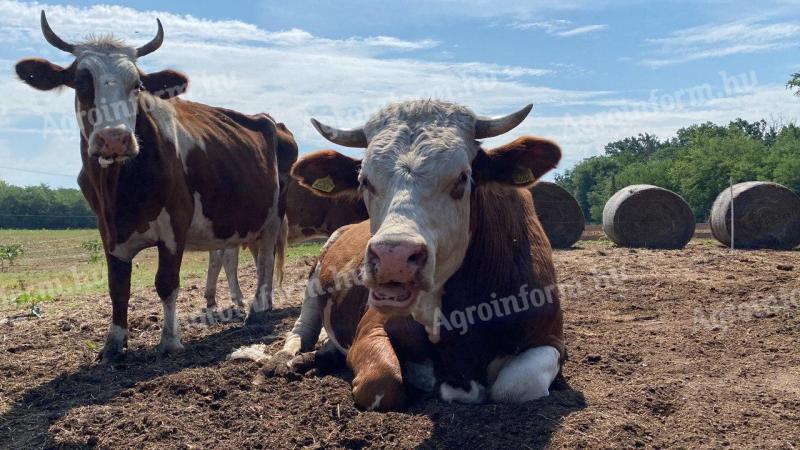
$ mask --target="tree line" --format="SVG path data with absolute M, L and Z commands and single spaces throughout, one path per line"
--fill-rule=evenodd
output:
M 674 137 L 663 140 L 647 133 L 610 143 L 605 146 L 604 154 L 586 159 L 556 178 L 556 182 L 569 191 L 576 197 L 588 221 L 600 224 L 605 203 L 617 190 L 632 184 L 650 184 L 669 189 L 679 194 L 689 203 L 698 221 L 707 221 L 711 206 L 717 195 L 728 186 L 731 177 L 734 182 L 753 181 L 773 181 L 786 186 L 796 192 L 800 192 L 800 128 L 793 124 L 772 126 L 763 120 L 754 123 L 738 119 L 725 126 L 707 123 L 680 129 Z
M 37 229 L 59 229 L 96 228 L 96 220 L 81 192 L 76 189 L 53 189 L 45 185 L 25 187 L 14 186 L 0 180 L 0 228 Z
M 573 194 L 578 201 L 588 221 L 598 223 L 602 221 L 602 211 L 606 201 L 619 189 L 632 184 L 651 184 L 669 189 L 679 194 L 689 203 L 698 221 L 707 221 L 710 207 L 719 192 L 728 186 L 731 176 L 735 182 L 748 181 L 774 181 L 800 193 L 800 127 L 793 124 L 778 126 L 769 124 L 765 121 L 749 122 L 739 119 L 724 126 L 707 123 L 680 129 L 674 137 L 663 140 L 649 134 L 642 134 L 606 144 L 603 155 L 587 158 L 563 174 L 556 176 L 556 182 Z M 96 219 L 78 189 L 53 189 L 45 185 L 26 187 L 14 186 L 0 180 L 0 228 L 59 229 L 96 227 Z

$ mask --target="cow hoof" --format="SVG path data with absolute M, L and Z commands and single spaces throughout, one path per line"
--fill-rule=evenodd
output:
M 181 353 L 185 350 L 183 345 L 179 342 L 160 342 L 156 349 L 159 354 L 163 356 L 172 356 L 177 355 Z
M 295 358 L 287 352 L 279 351 L 268 360 L 263 366 L 261 370 L 262 375 L 267 378 L 276 377 L 285 378 L 291 380 L 299 379 L 301 375 L 296 369 L 293 363 Z
M 203 319 L 206 325 L 215 325 L 219 323 L 219 318 L 220 314 L 216 307 L 217 306 L 209 306 L 203 311 L 204 315 Z
M 97 361 L 104 365 L 120 363 L 125 359 L 125 354 L 122 349 L 115 346 L 109 346 L 107 345 L 102 351 L 98 353 L 97 357 Z
M 400 411 L 404 409 L 406 404 L 406 396 L 405 389 L 401 382 L 393 378 L 382 378 L 378 377 L 368 380 L 364 380 L 357 376 L 353 382 L 353 391 L 354 401 L 357 407 L 362 410 L 383 412 L 392 411 Z
M 245 326 L 265 326 L 269 321 L 269 311 L 260 311 L 256 312 L 251 310 L 247 316 L 245 320 Z

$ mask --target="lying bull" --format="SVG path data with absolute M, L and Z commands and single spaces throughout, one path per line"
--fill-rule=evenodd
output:
M 331 151 L 318 152 L 299 159 L 291 173 L 304 185 L 325 196 L 362 195 L 371 220 L 341 229 L 329 239 L 310 278 L 300 316 L 282 348 L 264 367 L 268 374 L 293 369 L 301 358 L 295 356 L 313 349 L 324 325 L 329 341 L 326 348 L 341 351 L 354 374 L 353 393 L 359 408 L 392 411 L 403 408 L 407 399 L 406 383 L 413 383 L 405 366 L 432 360 L 441 399 L 477 403 L 489 399 L 499 402 L 523 402 L 546 396 L 565 358 L 561 312 L 550 246 L 537 218 L 528 186 L 559 163 L 560 147 L 542 138 L 524 137 L 486 152 L 476 140 L 501 135 L 523 122 L 531 107 L 498 119 L 479 118 L 465 107 L 438 101 L 415 101 L 390 105 L 373 116 L 362 129 L 340 130 L 312 121 L 319 132 L 334 143 L 367 149 L 362 162 Z

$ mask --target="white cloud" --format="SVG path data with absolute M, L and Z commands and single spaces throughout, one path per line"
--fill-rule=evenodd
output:
M 564 37 L 568 37 L 582 35 L 596 32 L 608 29 L 608 25 L 604 24 L 599 24 L 595 25 L 591 25 L 578 27 L 555 33 L 556 35 Z
M 0 38 L 6 42 L 0 53 L 0 177 L 19 184 L 36 184 L 43 181 L 59 186 L 75 186 L 74 177 L 46 176 L 29 172 L 12 172 L 1 167 L 17 167 L 44 172 L 77 175 L 80 162 L 72 91 L 38 92 L 13 79 L 13 61 L 24 56 L 41 56 L 62 64 L 70 62 L 70 57 L 47 45 L 38 26 L 39 9 L 46 7 L 52 27 L 67 39 L 79 39 L 91 31 L 115 31 L 135 45 L 150 39 L 155 30 L 154 16 L 160 17 L 167 33 L 163 48 L 139 62 L 144 70 L 180 69 L 189 74 L 192 83 L 187 98 L 252 113 L 266 111 L 287 124 L 305 151 L 333 146 L 315 132 L 307 120 L 313 116 L 336 126 L 358 126 L 380 107 L 392 101 L 431 97 L 449 99 L 472 107 L 477 113 L 489 115 L 510 112 L 532 101 L 534 114 L 510 135 L 528 133 L 551 137 L 561 144 L 565 155 L 561 167 L 568 168 L 582 158 L 599 152 L 608 141 L 649 131 L 667 137 L 680 127 L 710 120 L 723 123 L 741 116 L 748 119 L 772 118 L 773 111 L 782 111 L 790 118 L 800 115 L 800 103 L 780 86 L 755 86 L 745 93 L 722 96 L 681 108 L 663 108 L 639 114 L 615 114 L 612 110 L 623 109 L 636 101 L 612 92 L 558 89 L 542 85 L 539 76 L 575 69 L 548 65 L 548 69 L 477 62 L 448 62 L 420 59 L 418 51 L 445 47 L 431 40 L 405 40 L 389 36 L 328 39 L 297 29 L 270 31 L 239 21 L 215 21 L 160 12 L 144 12 L 122 7 L 100 6 L 81 8 L 0 2 Z M 554 22 L 553 33 L 579 29 L 575 24 Z M 508 135 L 486 141 L 490 147 L 508 140 Z M 358 150 L 343 150 L 357 156 Z M 652 45 L 665 46 L 678 43 L 661 43 Z
M 541 30 L 550 35 L 562 37 L 571 37 L 593 33 L 608 29 L 608 24 L 600 24 L 581 26 L 576 26 L 570 20 L 557 19 L 551 20 L 531 22 L 514 22 L 509 26 L 513 29 L 522 30 Z
M 145 71 L 173 68 L 186 72 L 192 79 L 187 99 L 228 107 L 251 113 L 266 111 L 287 124 L 304 150 L 331 146 L 309 125 L 309 117 L 316 116 L 341 127 L 361 123 L 378 108 L 390 102 L 405 99 L 435 97 L 448 99 L 469 105 L 482 114 L 505 113 L 532 102 L 540 106 L 582 101 L 607 95 L 601 92 L 559 90 L 532 84 L 526 80 L 549 73 L 546 69 L 475 62 L 442 62 L 413 59 L 412 52 L 433 48 L 438 43 L 427 39 L 408 41 L 389 36 L 353 37 L 342 39 L 328 39 L 297 29 L 270 31 L 239 21 L 215 21 L 161 12 L 143 12 L 119 6 L 96 6 L 84 8 L 0 2 L 0 34 L 8 44 L 0 54 L 4 63 L 0 68 L 0 139 L 4 140 L 3 160 L 29 169 L 30 152 L 14 146 L 34 146 L 37 154 L 62 156 L 36 159 L 34 166 L 40 170 L 62 173 L 59 168 L 67 158 L 70 166 L 79 165 L 77 125 L 75 121 L 72 91 L 38 92 L 16 80 L 13 74 L 13 61 L 23 56 L 44 56 L 59 64 L 68 64 L 71 57 L 49 46 L 42 37 L 38 22 L 39 10 L 46 9 L 51 26 L 67 41 L 79 40 L 90 33 L 112 32 L 135 45 L 150 39 L 155 30 L 155 16 L 160 17 L 167 37 L 162 48 L 139 62 Z M 22 173 L 14 179 L 39 180 L 35 174 Z
M 435 47 L 439 43 L 429 39 L 408 41 L 386 36 L 360 37 L 338 40 L 317 37 L 303 30 L 293 29 L 272 32 L 261 29 L 254 25 L 234 20 L 214 21 L 191 16 L 151 11 L 144 12 L 121 6 L 97 5 L 86 8 L 58 5 L 31 4 L 6 1 L 0 3 L 0 28 L 3 32 L 1 42 L 40 42 L 42 38 L 39 26 L 39 11 L 44 9 L 52 27 L 61 37 L 70 42 L 83 40 L 90 34 L 113 34 L 132 43 L 147 41 L 155 34 L 155 17 L 160 18 L 169 37 L 168 42 L 184 42 L 258 46 L 303 47 L 309 51 L 334 51 L 373 55 L 385 52 L 418 50 Z
M 781 22 L 769 23 L 751 20 L 745 20 L 719 24 L 708 24 L 676 31 L 665 37 L 646 40 L 647 44 L 654 48 L 658 56 L 641 60 L 643 64 L 654 68 L 712 58 L 717 58 L 732 55 L 776 50 L 800 44 L 800 22 Z
M 547 130 L 549 136 L 556 140 L 564 150 L 564 157 L 559 170 L 568 169 L 581 160 L 599 153 L 607 143 L 642 133 L 649 133 L 664 138 L 673 137 L 678 129 L 695 124 L 710 122 L 724 125 L 740 117 L 751 122 L 763 119 L 772 124 L 795 123 L 800 115 L 800 101 L 792 97 L 783 85 L 750 85 L 742 84 L 741 88 L 727 93 L 723 90 L 713 91 L 710 98 L 696 97 L 697 101 L 691 101 L 687 92 L 693 88 L 685 90 L 681 97 L 677 95 L 680 90 L 670 94 L 671 101 L 658 100 L 649 102 L 619 100 L 612 102 L 614 106 L 603 110 L 582 114 L 570 114 L 559 116 L 539 117 L 532 123 L 526 122 L 521 131 L 534 131 Z M 535 124 L 538 130 L 524 129 Z

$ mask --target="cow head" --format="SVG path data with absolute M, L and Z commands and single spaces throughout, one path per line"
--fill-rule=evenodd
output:
M 74 62 L 65 68 L 43 59 L 25 59 L 17 63 L 16 72 L 23 81 L 36 89 L 47 90 L 63 87 L 73 88 L 76 93 L 76 113 L 83 138 L 88 143 L 88 158 L 97 158 L 102 167 L 134 157 L 140 152 L 135 132 L 137 115 L 140 108 L 147 108 L 140 94 L 146 91 L 163 98 L 169 98 L 185 91 L 188 81 L 184 75 L 174 71 L 167 71 L 145 74 L 136 65 L 137 58 L 144 56 L 157 50 L 162 45 L 164 34 L 162 26 L 158 18 L 158 31 L 156 37 L 148 43 L 138 48 L 130 47 L 111 37 L 104 37 L 77 44 L 67 43 L 54 33 L 42 10 L 41 17 L 41 27 L 45 38 L 51 45 L 75 56 Z
M 470 243 L 471 192 L 477 183 L 498 183 L 526 187 L 555 166 L 560 158 L 560 148 L 550 141 L 532 137 L 520 138 L 505 146 L 484 152 L 476 140 L 501 135 L 520 124 L 531 110 L 531 105 L 507 116 L 494 119 L 480 118 L 465 107 L 438 101 L 413 101 L 391 105 L 378 112 L 360 129 L 338 130 L 311 119 L 318 131 L 330 141 L 346 146 L 367 148 L 363 160 L 359 161 L 331 151 L 318 152 L 300 159 L 293 168 L 293 175 L 304 185 L 323 195 L 339 195 L 360 192 L 368 208 L 372 234 L 365 256 L 365 282 L 370 291 L 369 304 L 387 314 L 413 314 L 415 318 L 427 326 L 440 303 L 442 287 L 461 265 Z

